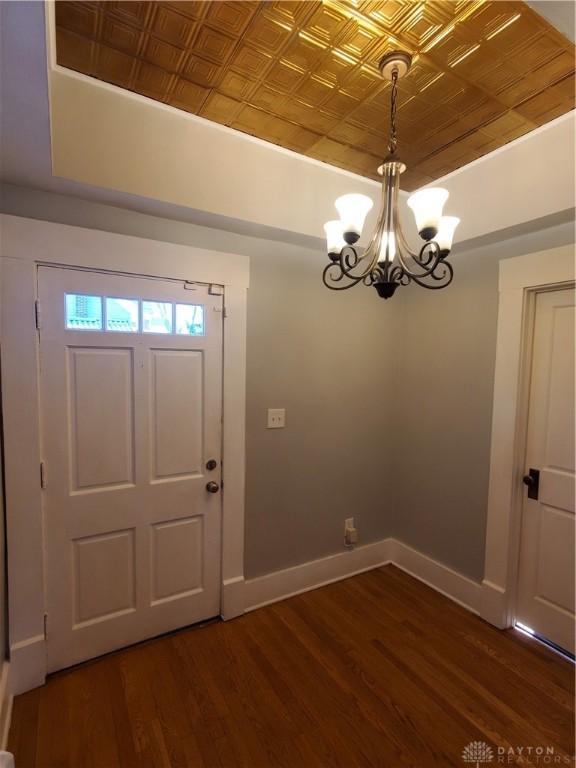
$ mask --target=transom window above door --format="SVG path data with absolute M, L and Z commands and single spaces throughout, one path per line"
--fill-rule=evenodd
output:
M 196 304 L 177 303 L 117 297 L 66 293 L 65 298 L 65 327 L 69 330 L 139 333 L 169 334 L 199 336 L 204 335 L 204 306 Z

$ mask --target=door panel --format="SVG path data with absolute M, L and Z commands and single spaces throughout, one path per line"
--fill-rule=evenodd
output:
M 132 351 L 128 349 L 85 348 L 67 348 L 69 415 L 70 432 L 71 490 L 97 489 L 104 486 L 134 483 L 134 443 L 133 422 L 134 396 Z
M 152 601 L 155 603 L 202 590 L 203 520 L 201 516 L 187 518 L 163 523 L 152 526 Z
M 203 359 L 202 352 L 168 350 L 151 350 L 152 386 L 152 428 L 153 450 L 153 476 L 156 481 L 179 476 L 200 474 L 203 454 L 203 399 L 202 395 L 203 377 Z M 189 384 L 183 389 L 180 383 L 183 379 Z
M 211 295 L 206 286 L 185 287 L 182 283 L 41 266 L 38 278 L 43 320 L 40 335 L 42 450 L 46 481 L 43 497 L 46 539 L 49 671 L 58 669 L 129 644 L 217 615 L 220 608 L 221 497 L 206 491 L 207 480 L 221 481 L 221 421 L 222 297 Z M 207 459 L 217 459 L 217 469 L 205 472 Z
M 525 471 L 531 468 L 540 470 L 539 499 L 530 499 L 526 494 L 523 504 L 516 619 L 521 623 L 574 654 L 575 508 L 574 398 L 575 332 L 575 309 L 574 288 L 538 293 L 536 300 Z
M 86 537 L 72 541 L 74 565 L 73 580 L 74 606 L 74 628 L 79 627 L 87 623 L 108 619 L 121 612 L 136 610 L 135 587 L 134 575 L 135 569 L 134 540 L 134 529 L 102 535 Z

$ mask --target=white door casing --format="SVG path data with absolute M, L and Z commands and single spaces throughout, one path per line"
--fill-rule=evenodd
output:
M 575 289 L 538 292 L 536 299 L 527 430 L 525 472 L 535 468 L 539 473 L 538 498 L 531 498 L 527 491 L 524 495 L 522 514 L 516 611 L 516 620 L 574 655 L 575 501 L 574 377 L 575 355 Z
M 2 391 L 4 418 L 4 435 L 9 611 L 10 675 L 9 686 L 14 695 L 43 684 L 46 673 L 46 643 L 44 633 L 45 595 L 42 493 L 40 486 L 39 404 L 38 383 L 38 337 L 34 317 L 38 264 L 89 269 L 223 285 L 225 309 L 223 363 L 223 478 L 225 486 L 221 496 L 223 529 L 220 616 L 230 618 L 243 613 L 244 595 L 243 560 L 244 540 L 245 386 L 247 289 L 249 282 L 249 260 L 243 256 L 173 243 L 0 214 L 1 319 Z
M 487 517 L 485 571 L 482 585 L 480 613 L 485 620 L 500 628 L 514 626 L 515 618 L 518 566 L 524 487 L 521 480 L 525 472 L 525 456 L 530 364 L 536 295 L 541 291 L 573 286 L 576 275 L 573 244 L 503 260 L 499 263 L 499 297 L 490 460 L 490 472 Z
M 40 266 L 38 292 L 41 311 L 40 362 L 41 447 L 45 481 L 43 496 L 47 573 L 48 667 L 49 672 L 220 613 L 221 495 L 206 492 L 207 481 L 221 483 L 222 325 L 222 295 L 212 295 L 206 286 Z M 106 298 L 135 299 L 140 310 L 144 301 L 162 302 L 162 308 L 203 306 L 204 335 L 191 335 L 120 330 L 67 329 L 65 321 L 65 296 L 95 296 L 105 312 Z M 205 469 L 210 458 L 218 463 L 214 470 Z

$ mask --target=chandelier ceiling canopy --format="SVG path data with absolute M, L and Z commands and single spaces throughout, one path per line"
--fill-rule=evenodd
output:
M 330 262 L 323 270 L 323 283 L 332 290 L 345 290 L 360 283 L 375 287 L 380 297 L 390 299 L 399 285 L 407 285 L 412 282 L 429 289 L 438 289 L 447 286 L 453 279 L 453 268 L 446 258 L 451 250 L 454 233 L 459 221 L 457 217 L 441 215 L 449 193 L 443 188 L 425 188 L 411 195 L 407 201 L 414 214 L 419 234 L 424 242 L 419 251 L 413 251 L 408 244 L 401 225 L 398 208 L 400 176 L 407 167 L 397 155 L 396 112 L 398 80 L 409 71 L 412 59 L 407 52 L 395 51 L 386 55 L 380 62 L 381 75 L 391 83 L 390 128 L 388 155 L 377 171 L 382 178 L 382 200 L 375 231 L 366 249 L 362 253 L 356 245 L 361 235 L 366 217 L 373 206 L 372 199 L 362 194 L 345 194 L 334 202 L 340 218 L 324 224 Z

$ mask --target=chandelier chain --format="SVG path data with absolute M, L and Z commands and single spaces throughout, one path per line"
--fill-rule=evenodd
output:
M 398 70 L 394 69 L 392 73 L 391 105 L 390 130 L 390 138 L 388 147 L 390 154 L 394 154 L 397 146 L 396 127 L 397 90 Z

